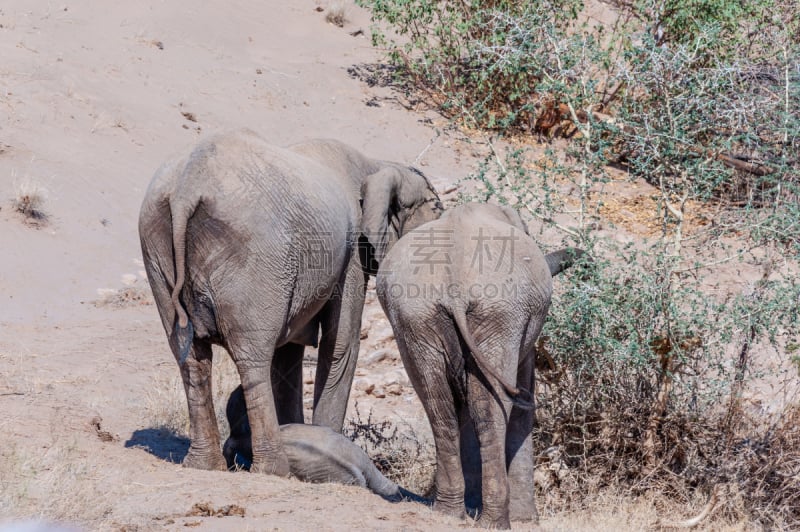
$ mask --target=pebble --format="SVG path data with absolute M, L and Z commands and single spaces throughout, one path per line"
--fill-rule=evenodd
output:
M 386 359 L 389 353 L 389 349 L 380 349 L 375 351 L 366 357 L 363 363 L 368 366 L 378 363 Z

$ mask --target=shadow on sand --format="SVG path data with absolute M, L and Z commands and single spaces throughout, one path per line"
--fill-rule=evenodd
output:
M 137 429 L 125 443 L 125 448 L 139 448 L 163 460 L 173 463 L 180 464 L 183 460 L 187 453 L 190 445 L 190 439 L 178 435 L 173 431 L 163 428 Z

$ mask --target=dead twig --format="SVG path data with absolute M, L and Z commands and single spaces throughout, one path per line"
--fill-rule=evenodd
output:
M 674 521 L 666 521 L 659 519 L 659 526 L 666 528 L 692 528 L 696 526 L 711 515 L 716 509 L 720 501 L 720 493 L 722 490 L 722 485 L 719 484 L 714 486 L 714 487 L 707 503 L 701 511 L 700 513 L 693 517 L 682 521 L 672 522 Z

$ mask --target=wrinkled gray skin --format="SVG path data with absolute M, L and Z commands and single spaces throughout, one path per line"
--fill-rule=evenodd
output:
M 247 129 L 207 138 L 185 155 L 164 164 L 154 175 L 140 210 L 139 230 L 146 271 L 172 352 L 179 363 L 189 410 L 191 444 L 183 465 L 204 469 L 226 469 L 211 394 L 212 343 L 224 346 L 234 360 L 244 388 L 252 431 L 253 471 L 287 476 L 291 470 L 279 436 L 279 423 L 302 422 L 302 361 L 304 346 L 320 344 L 314 395 L 314 423 L 341 431 L 358 352 L 360 323 L 367 277 L 358 255 L 361 249 L 371 270 L 402 233 L 439 216 L 441 207 L 435 192 L 423 174 L 398 164 L 371 159 L 334 140 L 314 140 L 284 148 L 271 145 Z
M 305 482 L 331 482 L 368 488 L 377 494 L 391 501 L 399 501 L 404 497 L 401 488 L 381 474 L 363 450 L 350 440 L 327 427 L 301 424 L 286 424 L 280 426 L 281 441 L 288 457 L 291 474 Z M 235 468 L 237 453 L 241 462 L 249 463 L 253 457 L 250 442 L 251 435 L 248 421 L 246 404 L 242 388 L 238 386 L 232 393 L 227 404 L 226 413 L 231 430 L 230 436 L 225 442 L 223 453 L 229 468 Z
M 439 220 L 430 222 L 403 237 L 388 253 L 377 275 L 377 295 L 391 323 L 406 370 L 428 416 L 435 440 L 437 457 L 435 509 L 463 518 L 466 506 L 482 506 L 479 520 L 484 526 L 508 528 L 511 520 L 537 520 L 534 500 L 532 437 L 533 412 L 531 398 L 533 387 L 534 344 L 544 322 L 550 304 L 553 275 L 570 265 L 572 253 L 579 255 L 580 250 L 563 250 L 544 257 L 514 209 L 485 204 L 466 204 L 447 211 Z

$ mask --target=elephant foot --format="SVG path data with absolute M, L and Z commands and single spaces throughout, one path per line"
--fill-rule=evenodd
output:
M 512 521 L 516 521 L 530 523 L 537 525 L 539 522 L 538 514 L 535 509 L 532 511 L 528 510 L 524 511 L 511 511 L 510 518 Z
M 538 514 L 535 506 L 532 501 L 526 501 L 514 500 L 512 499 L 509 512 L 511 521 L 532 522 L 534 524 L 538 524 Z
M 284 455 L 278 458 L 268 459 L 254 459 L 251 465 L 250 470 L 251 473 L 256 473 L 273 475 L 281 477 L 290 477 L 290 469 L 287 457 Z
M 496 529 L 511 529 L 509 517 L 507 515 L 503 517 L 494 517 L 483 514 L 477 520 L 477 525 L 483 528 Z
M 219 450 L 215 452 L 200 452 L 191 448 L 190 448 L 182 463 L 183 466 L 189 468 L 205 470 L 219 470 L 224 471 L 228 469 L 226 461 L 222 454 Z
M 437 499 L 433 504 L 433 509 L 441 513 L 452 516 L 459 519 L 466 519 L 466 511 L 463 503 L 451 503 Z
M 538 516 L 536 507 L 534 494 L 535 490 L 533 477 L 535 476 L 530 473 L 531 469 L 527 468 L 524 473 L 513 476 L 509 475 L 510 488 L 509 493 L 509 513 L 511 521 L 532 522 L 538 525 Z

